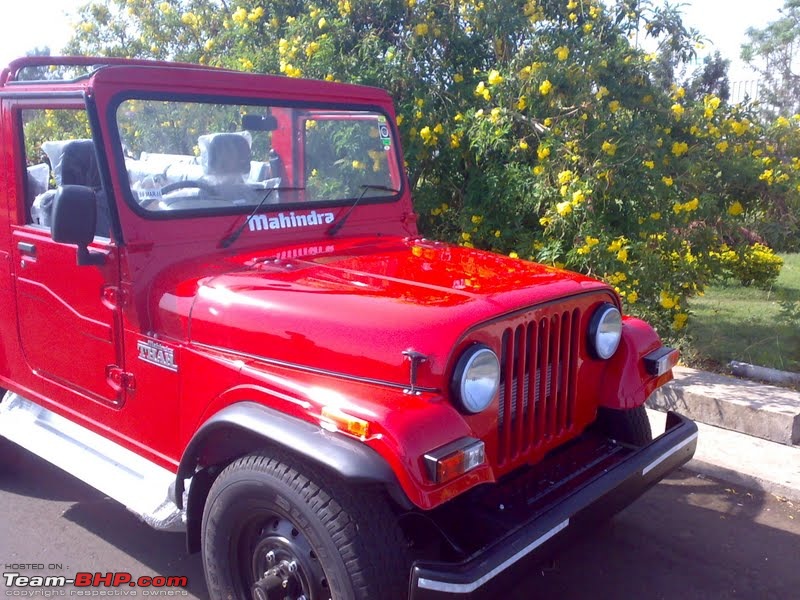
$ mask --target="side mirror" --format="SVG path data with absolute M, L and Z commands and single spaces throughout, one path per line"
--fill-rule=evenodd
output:
M 102 265 L 105 260 L 105 254 L 90 253 L 88 246 L 94 238 L 97 218 L 96 196 L 92 189 L 84 186 L 72 185 L 58 187 L 53 202 L 51 221 L 51 234 L 54 241 L 60 243 L 74 244 L 78 246 L 77 259 L 77 265 Z

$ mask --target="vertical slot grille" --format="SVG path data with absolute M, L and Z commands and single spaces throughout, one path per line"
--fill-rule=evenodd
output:
M 579 349 L 579 335 L 580 311 L 576 309 L 560 312 L 504 329 L 501 342 L 501 368 L 502 376 L 499 393 L 498 438 L 498 463 L 501 465 L 525 455 L 543 443 L 550 442 L 569 433 L 574 424 L 576 395 L 577 362 Z

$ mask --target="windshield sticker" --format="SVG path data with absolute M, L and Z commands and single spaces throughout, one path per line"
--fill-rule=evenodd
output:
M 384 123 L 379 125 L 379 132 L 380 136 L 384 149 L 389 149 L 391 145 L 390 132 L 388 125 Z
M 310 211 L 309 213 L 297 214 L 294 212 L 284 213 L 282 212 L 275 216 L 270 216 L 259 214 L 251 216 L 248 220 L 249 231 L 255 231 L 299 228 L 329 224 L 334 221 L 334 213 L 330 212 L 324 212 Z

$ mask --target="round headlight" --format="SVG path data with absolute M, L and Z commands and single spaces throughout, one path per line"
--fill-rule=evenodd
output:
M 477 344 L 465 351 L 458 361 L 451 384 L 451 390 L 461 410 L 471 414 L 479 413 L 487 408 L 496 394 L 500 380 L 500 364 L 497 356 L 490 348 Z
M 606 303 L 599 307 L 592 317 L 590 324 L 590 346 L 595 356 L 602 359 L 608 359 L 615 353 L 619 345 L 621 339 L 622 323 L 622 318 L 618 309 L 613 305 Z

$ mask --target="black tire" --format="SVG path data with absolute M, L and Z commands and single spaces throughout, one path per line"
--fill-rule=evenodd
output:
M 643 446 L 651 442 L 653 438 L 649 420 L 647 416 L 645 406 L 641 405 L 637 408 L 625 410 L 618 410 L 601 407 L 598 410 L 598 415 L 596 423 L 597 428 L 606 435 L 620 442 L 636 446 Z
M 298 598 L 305 596 L 306 600 L 365 600 L 406 598 L 410 563 L 404 538 L 382 490 L 347 485 L 309 465 L 293 463 L 291 458 L 255 454 L 238 459 L 223 470 L 210 489 L 204 509 L 202 525 L 202 555 L 211 600 Z

